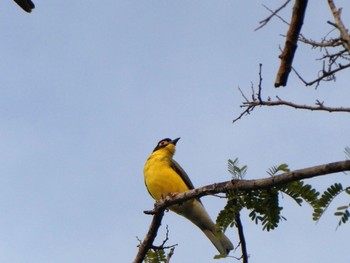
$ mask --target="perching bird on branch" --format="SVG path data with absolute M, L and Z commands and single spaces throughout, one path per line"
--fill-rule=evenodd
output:
M 29 13 L 35 8 L 35 7 L 34 3 L 30 0 L 14 0 L 22 9 Z
M 181 167 L 173 158 L 176 144 L 180 138 L 172 140 L 167 138 L 159 142 L 152 153 L 147 160 L 144 167 L 144 177 L 146 186 L 150 194 L 156 201 L 166 197 L 168 195 L 174 195 L 178 193 L 184 192 L 190 189 L 194 189 L 193 185 L 185 171 Z M 200 200 L 198 199 L 191 199 L 183 203 L 170 206 L 169 209 L 186 218 L 200 228 L 213 244 L 220 253 L 222 255 L 226 255 L 234 248 L 231 242 L 222 232 L 218 232 L 214 223 L 211 219 Z

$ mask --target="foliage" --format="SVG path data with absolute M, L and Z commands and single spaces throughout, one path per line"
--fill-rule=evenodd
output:
M 318 221 L 328 208 L 332 201 L 339 195 L 344 192 L 350 195 L 350 187 L 345 188 L 345 190 L 341 183 L 334 183 L 334 184 L 328 187 L 324 192 L 318 201 L 318 202 L 314 208 L 313 216 L 313 220 Z M 350 204 L 347 205 L 339 206 L 334 214 L 336 216 L 340 217 L 340 219 L 338 223 L 338 226 L 347 222 L 349 218 L 350 214 L 349 208 Z M 350 160 L 350 147 L 346 147 L 344 151 L 345 155 L 346 155 L 346 159 Z
M 344 192 L 350 195 L 350 187 L 348 187 L 344 189 L 343 188 L 342 184 L 338 183 L 335 183 L 326 189 L 324 193 L 322 195 L 318 202 L 318 206 L 316 207 L 315 207 L 313 215 L 313 220 L 318 221 L 325 212 L 333 200 L 339 195 Z M 334 215 L 340 217 L 340 219 L 338 223 L 338 227 L 339 226 L 347 222 L 349 218 L 350 214 L 349 207 L 350 209 L 350 204 L 346 205 L 337 207 L 337 212 L 334 213 Z
M 164 249 L 149 249 L 144 259 L 144 262 L 147 263 L 157 263 L 166 262 L 167 259 L 165 253 Z
M 286 194 L 296 201 L 298 205 L 302 205 L 303 200 L 310 204 L 313 208 L 314 207 L 318 204 L 318 200 L 319 192 L 316 191 L 312 186 L 308 184 L 304 184 L 304 182 L 302 181 L 295 181 L 290 183 L 282 185 L 279 189 L 282 192 Z
M 318 221 L 325 212 L 333 200 L 339 195 L 344 192 L 350 195 L 350 187 L 345 188 L 345 190 L 341 183 L 334 183 L 334 184 L 327 188 L 322 195 L 314 209 L 313 216 L 313 220 Z M 349 207 L 350 209 L 350 204 L 347 205 L 339 206 L 334 214 L 336 216 L 340 217 L 340 219 L 338 223 L 338 227 L 339 226 L 347 222 L 349 218 L 350 214 Z M 346 147 L 344 151 L 345 155 L 346 155 L 346 159 L 350 160 L 350 147 Z
M 346 223 L 348 221 L 350 214 L 349 210 L 348 209 L 350 206 L 350 204 L 346 206 L 341 206 L 336 209 L 340 211 L 334 213 L 335 216 L 339 216 L 341 217 L 338 223 L 338 227 L 339 226 L 343 223 Z
M 345 147 L 344 153 L 345 153 L 347 159 L 350 160 L 350 147 Z
M 279 203 L 279 199 L 282 193 L 288 195 L 300 205 L 305 201 L 314 207 L 317 203 L 319 193 L 309 185 L 301 181 L 297 181 L 266 189 L 253 190 L 245 191 L 232 191 L 227 194 L 228 200 L 227 204 L 217 217 L 217 226 L 220 231 L 225 231 L 228 226 L 236 226 L 236 219 L 242 209 L 246 209 L 250 211 L 249 214 L 250 219 L 257 224 L 261 224 L 263 230 L 270 231 L 278 227 L 279 222 L 286 219 L 281 214 L 283 208 Z M 233 161 L 228 159 L 228 171 L 232 174 L 234 179 L 239 180 L 243 179 L 247 171 L 247 166 L 238 167 L 238 158 Z M 270 176 L 275 176 L 282 172 L 282 173 L 290 171 L 287 164 L 282 164 L 280 165 L 271 167 L 267 172 Z
M 327 209 L 335 197 L 337 196 L 344 191 L 342 184 L 338 183 L 334 183 L 334 184 L 327 188 L 321 196 L 317 204 L 314 209 L 313 216 L 313 220 L 318 221 Z
M 292 198 L 300 207 L 304 201 L 313 207 L 313 220 L 318 221 L 325 212 L 335 197 L 344 192 L 350 195 L 350 187 L 345 188 L 339 183 L 335 183 L 327 188 L 319 198 L 320 193 L 314 189 L 311 185 L 306 184 L 302 181 L 294 181 L 289 183 L 267 189 L 252 190 L 246 191 L 232 191 L 227 194 L 228 201 L 225 207 L 219 214 L 217 218 L 217 226 L 220 231 L 225 231 L 228 226 L 236 226 L 236 218 L 244 208 L 250 211 L 249 214 L 250 219 L 257 224 L 261 224 L 263 229 L 269 231 L 275 229 L 280 221 L 285 219 L 281 214 L 283 207 L 279 205 L 279 200 L 280 194 L 285 194 Z M 237 157 L 234 161 L 228 159 L 228 170 L 232 175 L 234 180 L 243 180 L 247 172 L 247 166 L 240 167 Z M 339 226 L 347 222 L 350 217 L 350 203 L 347 205 L 339 206 L 334 215 L 340 217 L 338 224 Z M 288 164 L 282 164 L 268 169 L 267 173 L 271 176 L 275 176 L 281 173 L 289 172 Z M 345 152 L 347 159 L 350 159 L 350 147 L 345 147 Z
M 233 161 L 229 159 L 228 162 L 228 171 L 232 174 L 233 178 L 239 180 L 243 180 L 246 174 L 247 170 L 247 166 L 240 167 L 238 166 L 239 164 L 238 158 L 237 158 Z

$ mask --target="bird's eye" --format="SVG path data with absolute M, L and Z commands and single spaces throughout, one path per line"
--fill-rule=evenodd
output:
M 161 141 L 159 144 L 159 146 L 163 146 L 167 144 L 167 142 L 165 141 Z

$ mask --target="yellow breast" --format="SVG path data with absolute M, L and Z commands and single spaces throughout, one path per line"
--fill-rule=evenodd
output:
M 144 175 L 145 183 L 149 192 L 154 199 L 158 200 L 166 196 L 171 193 L 177 193 L 185 191 L 189 189 L 180 176 L 170 166 L 171 162 L 171 156 L 162 155 L 162 154 L 153 153 L 147 160 L 144 169 Z

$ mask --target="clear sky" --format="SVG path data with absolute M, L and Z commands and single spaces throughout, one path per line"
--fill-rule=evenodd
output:
M 187 172 L 196 186 L 228 180 L 227 159 L 239 158 L 241 164 L 249 165 L 247 179 L 268 177 L 265 171 L 274 164 L 289 163 L 291 170 L 345 159 L 344 147 L 349 145 L 350 117 L 346 114 L 308 112 L 282 108 L 258 108 L 251 114 L 233 125 L 231 121 L 240 114 L 242 98 L 238 90 L 238 85 L 249 97 L 251 82 L 258 82 L 258 64 L 263 63 L 263 97 L 274 96 L 301 103 L 314 104 L 317 98 L 329 106 L 349 106 L 349 71 L 339 73 L 336 82 L 323 83 L 318 89 L 305 88 L 292 73 L 287 88 L 274 89 L 273 85 L 278 66 L 279 46 L 283 46 L 287 26 L 276 19 L 259 31 L 253 31 L 268 14 L 261 4 L 276 8 L 280 1 L 108 1 L 49 1 L 35 0 L 36 8 L 31 14 L 25 13 L 11 0 L 0 2 L 1 61 L 0 66 L 0 262 L 12 263 L 131 262 L 136 255 L 138 240 L 144 237 L 152 218 L 142 212 L 153 207 L 153 202 L 143 183 L 143 164 L 160 139 L 180 137 L 175 158 Z M 348 204 L 348 199 L 339 198 L 317 225 L 311 219 L 312 209 L 306 205 L 301 208 L 284 196 L 282 200 L 286 219 L 276 231 L 264 232 L 243 214 L 243 219 L 251 263 L 292 262 L 348 262 L 348 240 L 350 223 L 335 231 L 338 220 L 332 214 L 337 205 Z M 164 220 L 156 243 L 163 241 L 165 225 L 169 226 L 169 245 L 178 244 L 171 262 L 212 262 L 216 250 L 201 232 L 187 220 L 168 212 Z M 332 27 L 325 22 L 332 19 L 325 1 L 310 1 L 303 34 L 314 39 L 324 36 Z M 316 76 L 320 65 L 315 59 L 323 53 L 299 45 L 294 65 L 309 81 Z M 307 181 L 321 190 L 337 180 L 349 186 L 348 176 L 341 174 Z M 214 219 L 225 202 L 215 197 L 205 197 L 203 202 Z M 350 28 L 350 1 L 335 1 L 343 10 L 344 23 Z M 227 234 L 235 245 L 238 241 L 237 232 L 230 228 Z M 281 13 L 289 21 L 291 5 Z M 225 259 L 221 262 L 237 262 Z

